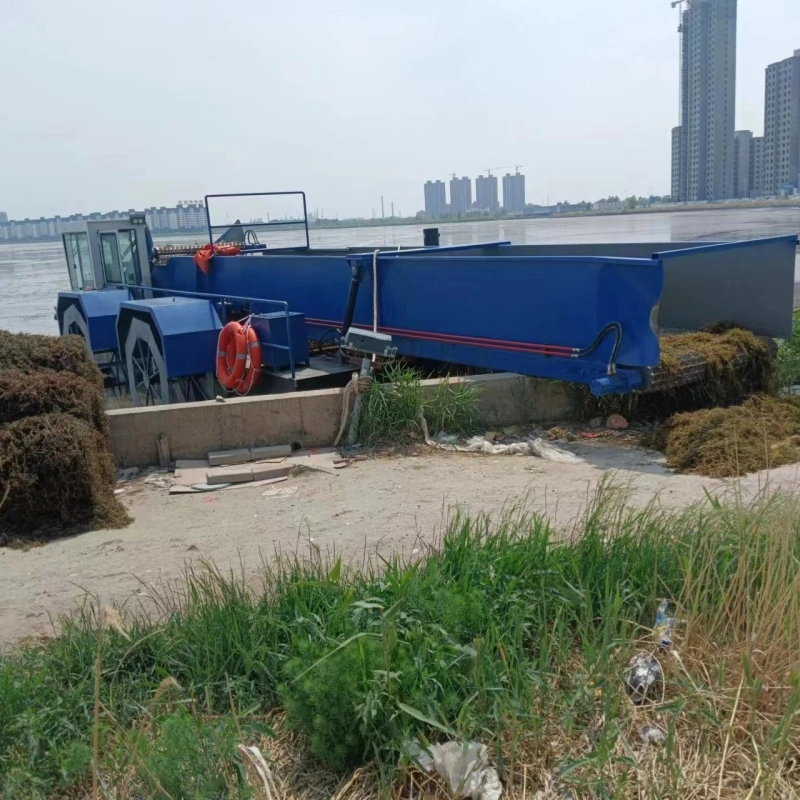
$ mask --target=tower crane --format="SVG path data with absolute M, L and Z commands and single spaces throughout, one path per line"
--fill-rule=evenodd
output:
M 518 174 L 523 165 L 504 165 L 502 166 L 494 167 L 490 168 L 486 168 L 487 176 L 491 176 L 493 171 L 505 169 L 510 169 L 513 167 Z

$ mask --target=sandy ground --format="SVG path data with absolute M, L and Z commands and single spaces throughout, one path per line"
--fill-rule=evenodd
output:
M 660 455 L 634 447 L 613 446 L 608 439 L 569 447 L 585 459 L 585 463 L 564 465 L 527 457 L 429 453 L 361 461 L 335 474 L 307 473 L 271 487 L 227 489 L 213 494 L 174 495 L 137 480 L 122 495 L 136 521 L 126 530 L 92 532 L 27 551 L 0 549 L 0 648 L 29 636 L 52 633 L 57 617 L 74 609 L 88 591 L 107 602 L 127 603 L 148 594 L 142 584 L 156 584 L 180 577 L 186 563 L 208 558 L 222 569 L 245 567 L 254 573 L 264 555 L 309 547 L 309 538 L 324 551 L 335 551 L 346 560 L 361 559 L 366 551 L 411 551 L 418 536 L 427 541 L 433 540 L 449 510 L 458 505 L 471 511 L 496 511 L 505 504 L 523 499 L 530 509 L 545 512 L 561 526 L 567 526 L 579 516 L 598 482 L 605 476 L 630 486 L 631 501 L 642 505 L 657 496 L 664 505 L 677 506 L 703 500 L 705 488 L 717 494 L 738 488 L 748 496 L 768 486 L 790 488 L 800 486 L 800 466 L 784 467 L 767 474 L 749 476 L 736 483 L 673 474 L 663 466 Z

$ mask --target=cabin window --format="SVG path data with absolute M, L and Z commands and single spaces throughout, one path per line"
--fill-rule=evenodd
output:
M 120 259 L 123 281 L 127 285 L 137 285 L 138 283 L 136 272 L 136 232 L 133 230 L 121 230 L 118 235 Z
M 106 284 L 118 284 L 122 283 L 122 271 L 121 271 L 119 254 L 117 246 L 117 237 L 115 233 L 101 233 L 99 236 L 101 256 Z
M 65 250 L 71 281 L 76 289 L 95 289 L 95 281 L 92 264 L 88 236 L 85 232 L 64 234 Z

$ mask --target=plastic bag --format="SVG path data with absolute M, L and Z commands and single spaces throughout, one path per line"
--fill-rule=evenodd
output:
M 455 797 L 470 798 L 474 800 L 499 800 L 502 793 L 502 788 L 497 771 L 488 765 L 488 751 L 485 745 L 475 742 L 463 743 L 450 741 L 445 743 L 431 746 L 427 751 L 415 744 L 407 746 L 407 752 L 421 769 L 427 772 L 434 770 L 447 782 L 450 792 Z
M 530 442 L 530 448 L 532 453 L 537 456 L 556 463 L 574 464 L 584 462 L 580 457 L 540 438 L 538 438 Z

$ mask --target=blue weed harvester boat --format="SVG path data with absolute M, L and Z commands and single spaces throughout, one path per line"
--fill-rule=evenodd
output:
M 72 290 L 59 293 L 56 313 L 61 334 L 80 333 L 111 383 L 127 387 L 136 406 L 212 398 L 225 386 L 240 393 L 317 386 L 350 378 L 354 356 L 398 356 L 492 371 L 504 371 L 588 385 L 594 395 L 622 394 L 653 389 L 653 371 L 660 362 L 659 329 L 696 330 L 712 322 L 727 321 L 765 337 L 785 338 L 791 333 L 797 236 L 788 236 L 740 242 L 570 245 L 513 245 L 507 242 L 397 249 L 367 247 L 335 249 L 311 247 L 304 192 L 207 195 L 208 241 L 204 248 L 155 248 L 142 213 L 117 221 L 87 221 L 62 234 Z M 302 201 L 303 217 L 253 225 L 214 225 L 208 201 L 218 197 L 295 197 Z M 305 234 L 305 243 L 294 247 L 267 247 L 257 236 L 276 232 L 283 225 Z

